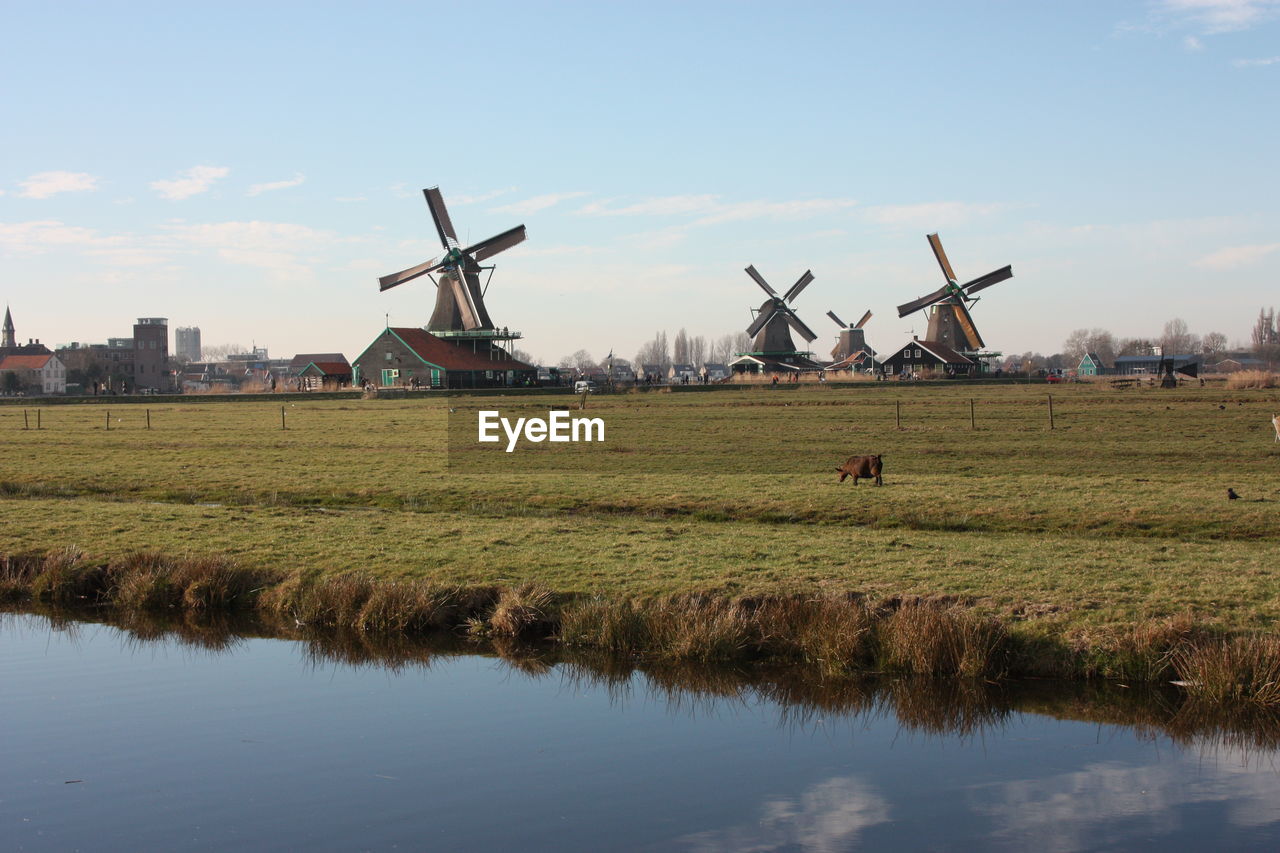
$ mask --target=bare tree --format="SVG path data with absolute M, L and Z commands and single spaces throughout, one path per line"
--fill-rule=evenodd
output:
M 706 339 L 702 336 L 696 336 L 688 338 L 688 362 L 697 367 L 705 363 L 707 359 L 707 344 Z
M 236 343 L 225 343 L 223 344 L 207 345 L 202 347 L 202 358 L 206 361 L 217 361 L 225 358 L 231 354 L 237 354 L 244 353 L 248 351 L 243 345 Z
M 1162 349 L 1162 353 L 1166 356 L 1190 354 L 1199 349 L 1200 343 L 1198 337 L 1190 333 L 1187 323 L 1178 317 L 1165 323 L 1160 344 Z
M 558 365 L 561 369 L 568 369 L 583 372 L 597 368 L 598 366 L 587 351 L 580 349 L 572 354 L 561 359 Z
M 1201 352 L 1207 357 L 1216 357 L 1221 355 L 1227 349 L 1228 341 L 1225 334 L 1218 332 L 1210 332 L 1203 336 L 1201 344 Z
M 635 364 L 640 365 L 658 365 L 663 371 L 670 365 L 671 359 L 668 348 L 666 332 L 657 332 L 653 339 L 642 346 L 635 357 Z
M 1117 347 L 1116 352 L 1117 356 L 1130 356 L 1134 355 L 1149 356 L 1153 354 L 1156 342 L 1150 339 L 1140 338 L 1124 338 L 1117 342 Z
M 673 361 L 678 364 L 684 364 L 689 362 L 689 338 L 686 330 L 682 328 L 676 333 L 673 344 Z
M 1252 330 L 1252 336 L 1253 351 L 1256 357 L 1265 361 L 1269 364 L 1280 358 L 1280 331 L 1277 327 L 1275 309 L 1260 309 L 1259 316 Z

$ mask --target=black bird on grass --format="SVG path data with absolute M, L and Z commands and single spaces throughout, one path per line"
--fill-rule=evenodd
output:
M 1234 491 L 1234 489 L 1229 487 L 1227 490 L 1227 496 L 1229 500 L 1234 500 L 1239 499 L 1240 496 Z

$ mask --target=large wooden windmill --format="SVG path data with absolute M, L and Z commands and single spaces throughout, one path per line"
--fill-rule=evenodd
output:
M 841 330 L 839 340 L 830 354 L 835 362 L 840 362 L 862 350 L 874 357 L 875 351 L 866 344 L 864 326 L 873 316 L 871 311 L 867 310 L 859 321 L 853 325 L 847 325 L 832 311 L 827 311 L 827 316 L 832 319 Z
M 766 292 L 768 298 L 757 311 L 754 319 L 746 331 L 753 339 L 753 352 L 775 357 L 800 355 L 789 333 L 792 328 L 809 343 L 818 337 L 798 318 L 790 305 L 815 277 L 807 270 L 785 294 L 779 295 L 756 270 L 753 266 L 747 266 L 746 273 Z
M 927 239 L 942 270 L 946 283 L 935 292 L 898 307 L 900 318 L 922 309 L 931 308 L 926 340 L 940 343 L 961 354 L 972 355 L 985 349 L 985 344 L 974 324 L 968 308 L 977 300 L 973 294 L 1012 277 L 1011 265 L 1004 267 L 974 279 L 962 285 L 958 282 L 936 232 L 928 235 Z
M 526 240 L 525 226 L 521 225 L 465 248 L 461 247 L 438 186 L 423 191 L 445 253 L 441 257 L 379 279 L 381 292 L 425 275 L 440 271 L 435 307 L 426 328 L 433 334 L 444 337 L 457 336 L 499 338 L 510 338 L 514 336 L 499 332 L 492 323 L 483 301 L 485 290 L 481 285 L 480 276 L 487 269 L 492 274 L 493 266 L 483 266 L 481 262 Z

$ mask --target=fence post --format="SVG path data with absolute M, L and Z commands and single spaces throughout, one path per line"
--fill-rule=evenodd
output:
M 105 427 L 108 432 L 110 429 L 110 413 L 107 409 L 105 420 Z
M 901 430 L 900 405 L 900 400 L 895 400 L 895 412 L 896 428 Z
M 1052 395 L 1048 394 L 1048 409 L 1050 428 L 1051 430 L 1055 429 L 1053 404 Z
M 971 430 L 976 430 L 975 407 L 974 401 L 971 397 L 970 402 L 970 412 Z
M 29 430 L 28 412 L 25 408 L 23 412 L 24 416 L 24 425 L 23 430 Z
M 146 411 L 146 429 L 149 430 L 151 429 L 151 420 L 149 407 Z
M 42 430 L 42 410 L 37 408 L 37 430 Z
M 281 420 L 281 429 L 286 431 L 286 414 L 285 407 L 286 406 L 282 405 L 280 414 Z

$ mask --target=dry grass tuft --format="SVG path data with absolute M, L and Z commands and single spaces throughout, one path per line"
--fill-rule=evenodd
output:
M 530 634 L 541 627 L 545 631 L 549 627 L 550 619 L 549 609 L 553 601 L 553 593 L 535 584 L 524 584 L 519 587 L 504 589 L 500 594 L 487 621 L 488 631 L 497 636 L 518 637 Z
M 106 594 L 106 573 L 102 564 L 89 562 L 81 549 L 72 546 L 50 552 L 41 562 L 39 573 L 33 578 L 29 587 L 32 595 L 36 599 L 58 603 L 95 602 L 102 600 Z
M 1080 669 L 1086 677 L 1101 677 L 1142 682 L 1168 681 L 1174 676 L 1173 659 L 1176 650 L 1204 634 L 1204 629 L 1198 627 L 1189 612 L 1172 617 L 1146 620 L 1123 632 L 1102 638 L 1078 638 L 1076 642 L 1081 655 Z
M 974 677 L 999 675 L 1004 673 L 1007 635 L 1004 625 L 967 607 L 926 602 L 904 604 L 881 620 L 878 625 L 882 667 L 886 670 L 922 675 L 959 676 Z
M 1215 639 L 1183 646 L 1176 650 L 1172 657 L 1173 666 L 1189 695 L 1196 699 L 1227 705 L 1241 702 L 1272 707 L 1280 706 L 1280 638 L 1257 636 Z
M 1229 374 L 1226 381 L 1226 389 L 1266 389 L 1280 387 L 1280 375 L 1264 370 L 1241 370 Z

